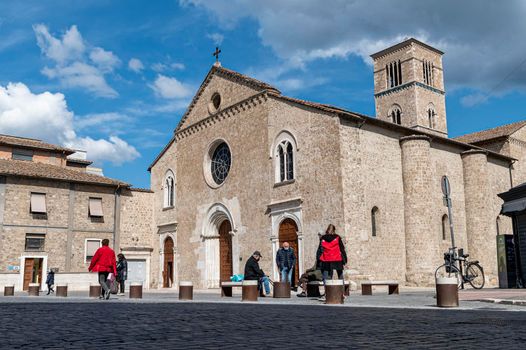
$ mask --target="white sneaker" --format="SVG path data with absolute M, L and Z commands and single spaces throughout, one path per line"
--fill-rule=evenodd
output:
M 326 297 L 324 296 L 321 297 L 316 300 L 324 302 L 326 301 Z
M 124 296 L 126 294 L 124 293 L 119 293 L 116 295 L 120 296 Z

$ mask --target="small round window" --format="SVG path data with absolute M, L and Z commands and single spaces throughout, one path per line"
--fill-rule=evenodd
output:
M 221 185 L 225 180 L 228 175 L 230 169 L 231 163 L 231 155 L 230 150 L 228 146 L 225 142 L 223 142 L 217 146 L 213 153 L 211 161 L 211 171 L 212 177 L 214 181 L 217 185 Z
M 208 106 L 210 114 L 215 112 L 218 111 L 221 105 L 221 95 L 217 92 L 213 94 Z

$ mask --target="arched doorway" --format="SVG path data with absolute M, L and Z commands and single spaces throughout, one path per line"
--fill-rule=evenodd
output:
M 232 256 L 232 238 L 230 233 L 232 230 L 230 222 L 228 220 L 224 220 L 219 227 L 219 251 L 220 275 L 219 277 L 220 281 L 229 281 L 233 273 Z
M 291 248 L 293 249 L 296 256 L 296 261 L 294 269 L 293 285 L 297 285 L 299 278 L 299 260 L 298 237 L 297 232 L 298 228 L 294 220 L 287 218 L 280 223 L 279 230 L 279 245 L 281 249 L 283 242 L 288 242 Z
M 173 283 L 174 275 L 174 242 L 171 237 L 167 237 L 164 242 L 164 251 L 163 286 L 164 288 L 168 288 L 172 287 Z

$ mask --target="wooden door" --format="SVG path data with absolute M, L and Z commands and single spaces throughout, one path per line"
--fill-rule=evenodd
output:
M 33 278 L 33 274 L 34 260 L 36 259 L 30 258 L 26 258 L 24 264 L 24 274 L 23 289 L 24 291 L 28 290 L 29 286 L 29 283 L 32 283 Z
M 39 285 L 42 285 L 42 278 L 43 258 L 26 258 L 24 262 L 24 271 L 23 290 L 28 290 L 29 286 L 29 283 L 39 283 Z
M 219 240 L 220 274 L 220 281 L 229 281 L 233 273 L 232 258 L 232 241 L 230 231 L 231 233 L 231 225 L 229 221 L 225 219 L 219 228 Z
M 164 258 L 163 281 L 163 288 L 170 288 L 173 284 L 173 276 L 174 268 L 173 270 L 174 260 L 174 243 L 172 237 L 167 237 L 164 243 Z
M 297 285 L 299 278 L 299 255 L 297 230 L 298 230 L 296 223 L 291 219 L 286 219 L 280 224 L 279 233 L 279 244 L 281 249 L 283 242 L 288 242 L 290 246 L 294 251 L 296 258 L 295 268 L 294 269 L 293 284 Z

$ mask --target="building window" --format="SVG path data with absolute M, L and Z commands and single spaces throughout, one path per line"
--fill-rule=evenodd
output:
M 92 258 L 97 250 L 97 249 L 101 247 L 101 239 L 86 239 L 85 244 L 85 262 L 90 262 Z
M 422 66 L 423 80 L 425 84 L 432 86 L 434 85 L 434 64 L 428 61 L 424 60 L 422 63 Z
M 46 206 L 46 194 L 42 193 L 31 193 L 30 204 L 30 212 L 34 214 L 45 214 L 47 213 Z
M 429 128 L 434 129 L 436 126 L 435 116 L 436 114 L 434 110 L 433 106 L 429 106 L 427 110 L 427 114 L 429 126 Z
M 377 236 L 377 224 L 378 212 L 379 210 L 376 206 L 372 208 L 371 213 L 371 222 L 372 236 L 375 237 Z
M 26 234 L 25 243 L 25 251 L 44 251 L 45 238 L 45 234 L 28 234 L 30 233 Z
M 218 111 L 221 105 L 222 100 L 220 94 L 216 92 L 216 93 L 213 94 L 210 101 L 208 105 L 208 109 L 210 114 L 214 113 Z
M 280 133 L 276 139 L 275 154 L 274 156 L 276 169 L 276 173 L 275 182 L 280 183 L 288 181 L 291 181 L 295 179 L 295 161 L 296 143 L 294 138 L 289 132 L 283 131 L 285 132 Z
M 211 161 L 211 169 L 212 177 L 214 181 L 217 185 L 221 185 L 226 179 L 229 173 L 230 168 L 231 164 L 231 155 L 230 150 L 227 144 L 224 142 L 217 146 L 213 153 Z
M 165 176 L 164 183 L 164 208 L 170 208 L 174 206 L 175 190 L 175 182 L 173 173 L 170 169 Z
M 400 106 L 397 105 L 393 105 L 391 108 L 389 115 L 390 118 L 393 123 L 400 125 L 402 124 L 401 121 L 401 110 Z
M 15 160 L 19 160 L 32 161 L 33 159 L 33 152 L 32 150 L 20 149 L 13 149 L 12 154 L 12 159 Z
M 402 84 L 402 71 L 401 62 L 399 59 L 398 61 L 394 61 L 386 65 L 386 84 L 387 88 L 392 88 L 398 86 Z
M 442 217 L 442 240 L 447 240 L 450 233 L 450 231 L 448 215 L 444 214 Z
M 90 197 L 89 200 L 89 210 L 88 214 L 90 217 L 94 217 L 98 218 L 103 217 L 102 198 L 96 198 Z

